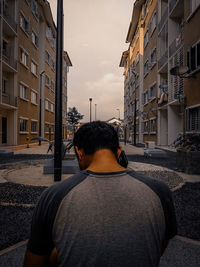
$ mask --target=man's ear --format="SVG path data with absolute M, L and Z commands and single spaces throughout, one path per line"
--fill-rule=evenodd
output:
M 81 149 L 79 150 L 77 146 L 75 146 L 75 150 L 77 154 L 79 160 L 81 160 L 83 157 L 83 150 Z
M 118 160 L 122 151 L 122 147 L 120 146 L 117 151 L 117 158 Z

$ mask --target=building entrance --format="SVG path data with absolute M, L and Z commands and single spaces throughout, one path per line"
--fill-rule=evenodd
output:
M 8 143 L 7 142 L 7 118 L 6 117 L 2 117 L 2 144 Z

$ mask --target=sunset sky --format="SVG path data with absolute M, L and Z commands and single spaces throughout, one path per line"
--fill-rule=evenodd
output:
M 97 104 L 97 119 L 103 120 L 107 120 L 113 117 L 118 117 L 118 113 L 117 109 L 120 109 L 120 115 L 123 119 L 123 68 L 119 68 L 119 64 L 122 52 L 128 48 L 128 44 L 125 43 L 126 36 L 131 18 L 134 0 L 64 0 L 64 49 L 67 50 L 73 65 L 70 69 L 68 83 L 68 107 L 76 106 L 80 113 L 84 114 L 84 121 L 89 121 L 89 97 L 93 99 L 92 119 L 94 119 L 94 104 Z M 56 23 L 56 16 L 57 0 L 49 0 L 54 18 Z

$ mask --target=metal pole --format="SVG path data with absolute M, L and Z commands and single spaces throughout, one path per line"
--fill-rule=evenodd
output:
M 58 0 L 57 3 L 57 29 L 56 50 L 56 82 L 55 103 L 55 140 L 54 161 L 54 181 L 60 181 L 61 179 L 62 167 L 62 87 L 63 65 L 63 0 Z
M 96 120 L 97 108 L 97 104 L 95 104 L 95 122 Z
M 90 123 L 92 120 L 92 98 L 89 98 L 90 104 Z
M 135 104 L 134 109 L 134 146 L 136 146 L 136 114 L 137 110 L 136 103 L 136 75 L 134 72 L 135 84 L 134 82 L 135 86 L 135 93 L 134 106 Z
M 42 134 L 41 133 L 42 114 L 42 76 L 45 71 L 42 71 L 40 74 L 40 90 L 39 94 L 40 92 L 39 98 L 40 96 L 39 103 L 39 136 L 41 137 Z M 39 146 L 41 145 L 41 141 L 39 138 L 39 142 L 38 144 Z

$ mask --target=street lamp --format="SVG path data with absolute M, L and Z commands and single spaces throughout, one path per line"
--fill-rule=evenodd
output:
M 41 132 L 42 116 L 42 76 L 45 72 L 46 71 L 42 71 L 40 74 L 40 85 L 39 98 L 40 96 L 39 101 L 39 136 L 40 138 L 42 134 Z M 39 139 L 39 142 L 38 144 L 40 147 L 41 143 L 41 139 Z
M 89 98 L 90 104 L 90 123 L 92 120 L 92 98 Z
M 118 117 L 120 121 L 120 109 L 116 109 L 118 112 Z
M 55 101 L 55 138 L 54 163 L 54 181 L 60 181 L 61 179 L 62 167 L 62 92 L 63 70 L 63 0 L 58 0 L 57 3 L 57 28 L 56 49 L 56 80 Z

